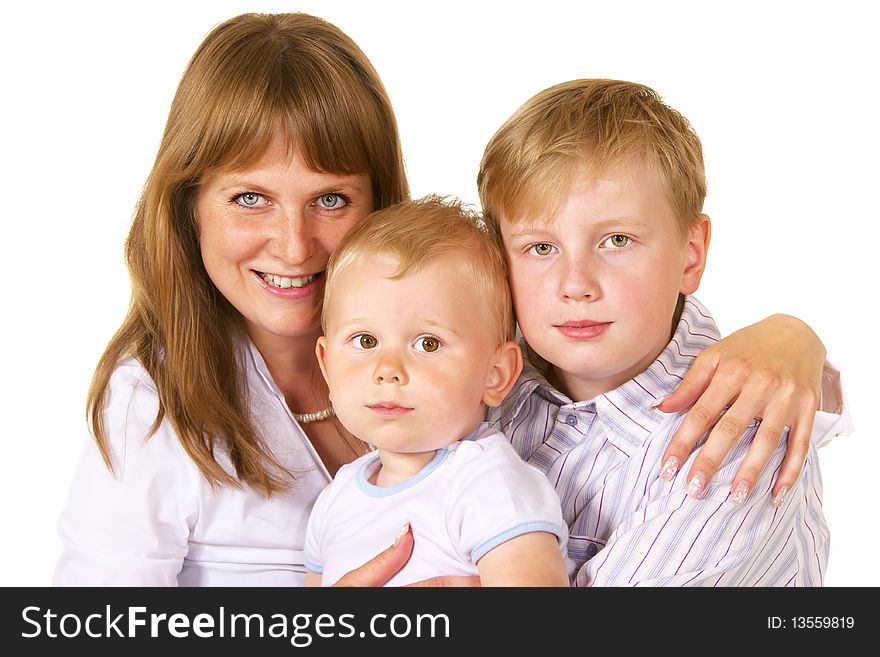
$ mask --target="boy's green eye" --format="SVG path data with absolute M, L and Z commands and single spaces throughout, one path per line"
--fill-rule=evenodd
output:
M 533 249 L 536 254 L 541 256 L 548 255 L 552 252 L 553 246 L 547 243 L 540 243 L 535 245 L 534 245 Z
M 617 234 L 618 235 L 613 235 L 606 240 L 607 245 L 613 248 L 621 248 L 627 246 L 631 241 L 629 237 L 625 235 Z

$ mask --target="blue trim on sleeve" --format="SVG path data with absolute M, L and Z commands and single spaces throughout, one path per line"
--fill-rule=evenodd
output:
M 471 554 L 472 561 L 475 563 L 488 552 L 503 543 L 520 535 L 533 532 L 542 531 L 554 534 L 561 540 L 563 532 L 561 530 L 560 526 L 555 523 L 542 521 L 529 522 L 521 523 L 485 541 L 474 549 Z
M 304 565 L 307 569 L 311 571 L 319 574 L 323 573 L 323 567 L 307 559 L 304 560 Z
M 444 462 L 449 452 L 449 448 L 442 448 L 437 450 L 432 460 L 415 475 L 404 481 L 392 486 L 381 487 L 370 484 L 366 477 L 366 473 L 379 457 L 378 451 L 373 457 L 368 459 L 362 464 L 357 473 L 356 479 L 358 487 L 362 492 L 371 497 L 377 498 L 390 496 L 412 487 L 426 477 Z

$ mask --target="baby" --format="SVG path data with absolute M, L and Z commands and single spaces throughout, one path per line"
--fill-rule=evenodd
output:
M 387 584 L 396 587 L 438 575 L 479 575 L 484 586 L 569 586 L 566 556 L 567 531 L 556 491 L 540 471 L 522 462 L 504 435 L 483 422 L 487 407 L 498 407 L 522 370 L 504 258 L 498 240 L 461 204 L 432 197 L 375 212 L 350 230 L 328 265 L 322 322 L 324 331 L 316 350 L 338 419 L 354 435 L 377 449 L 340 469 L 331 485 L 320 494 L 309 520 L 306 541 L 307 586 L 329 585 L 382 550 L 400 527 L 412 526 L 415 547 L 408 563 Z

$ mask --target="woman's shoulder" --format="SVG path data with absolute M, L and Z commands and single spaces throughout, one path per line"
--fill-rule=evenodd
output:
M 128 357 L 118 364 L 111 375 L 105 394 L 104 423 L 107 438 L 114 462 L 120 464 L 130 462 L 133 451 L 138 453 L 140 459 L 150 455 L 160 460 L 171 454 L 177 456 L 182 455 L 182 447 L 166 415 L 157 426 L 156 421 L 160 411 L 160 401 L 157 387 L 151 376 L 136 358 Z
M 114 369 L 110 377 L 108 387 L 108 391 L 122 393 L 129 389 L 133 395 L 136 392 L 158 394 L 155 382 L 139 360 L 132 356 L 128 356 L 119 362 Z

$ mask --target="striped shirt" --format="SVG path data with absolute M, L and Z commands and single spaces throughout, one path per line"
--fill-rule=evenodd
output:
M 828 558 L 829 534 L 822 510 L 822 484 L 814 445 L 824 442 L 825 434 L 841 424 L 832 418 L 817 422 L 813 440 L 797 485 L 789 492 L 781 509 L 772 505 L 771 487 L 785 455 L 787 431 L 748 498 L 740 507 L 729 500 L 732 481 L 758 428 L 755 420 L 727 456 L 699 500 L 686 496 L 688 472 L 699 445 L 671 483 L 659 478 L 660 460 L 684 414 L 668 414 L 649 408 L 656 399 L 675 391 L 697 354 L 720 339 L 718 331 L 708 311 L 692 297 L 687 297 L 674 336 L 660 356 L 642 373 L 614 390 L 585 401 L 573 401 L 551 386 L 542 373 L 548 365 L 532 352 L 516 385 L 500 407 L 490 410 L 488 420 L 506 434 L 522 458 L 545 473 L 557 490 L 570 531 L 569 554 L 577 565 L 575 586 L 821 586 Z

